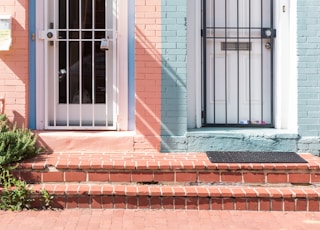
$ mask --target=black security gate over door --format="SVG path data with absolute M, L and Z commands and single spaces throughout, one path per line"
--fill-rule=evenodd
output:
M 204 126 L 240 126 L 246 127 L 250 126 L 269 127 L 273 127 L 273 63 L 274 39 L 276 36 L 276 31 L 273 26 L 273 0 L 202 0 L 202 10 L 203 18 L 202 22 L 203 52 L 203 101 L 204 115 L 203 120 Z

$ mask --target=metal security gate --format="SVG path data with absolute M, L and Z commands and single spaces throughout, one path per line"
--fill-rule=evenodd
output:
M 41 36 L 45 41 L 45 85 L 46 89 L 45 102 L 45 123 L 47 129 L 116 129 L 116 113 L 117 103 L 116 99 L 117 85 L 117 61 L 116 52 L 117 4 L 117 0 L 44 0 L 45 18 L 45 28 Z
M 202 20 L 203 54 L 203 101 L 204 115 L 203 122 L 205 126 L 246 126 L 273 127 L 273 65 L 274 39 L 276 36 L 276 32 L 273 26 L 273 0 L 202 0 L 202 6 L 203 22 Z

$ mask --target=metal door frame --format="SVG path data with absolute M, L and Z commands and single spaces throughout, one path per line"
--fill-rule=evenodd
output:
M 265 29 L 262 24 L 259 29 L 261 30 L 261 49 L 263 49 L 263 42 L 262 40 L 267 38 L 270 39 L 271 51 L 270 63 L 271 67 L 270 78 L 271 90 L 270 95 L 271 105 L 270 112 L 271 122 L 266 124 L 254 124 L 250 123 L 246 124 L 228 124 L 226 119 L 226 124 L 216 123 L 208 123 L 207 120 L 207 76 L 207 49 L 206 47 L 207 39 L 217 39 L 214 37 L 209 37 L 206 30 L 211 29 L 215 31 L 216 27 L 210 28 L 207 27 L 206 18 L 206 4 L 207 0 L 202 0 L 202 28 L 201 32 L 202 38 L 202 86 L 203 89 L 202 100 L 203 113 L 202 111 L 202 120 L 203 126 L 210 127 L 265 127 L 267 128 L 274 127 L 274 77 L 274 39 L 276 35 L 276 31 L 274 28 L 274 4 L 273 0 L 270 0 L 270 27 Z M 239 26 L 236 28 L 237 32 L 238 49 L 240 40 L 239 33 Z M 262 15 L 263 13 L 263 7 L 261 7 L 261 25 L 263 22 Z M 250 33 L 251 28 L 249 24 L 249 41 L 252 39 Z M 239 11 L 239 0 L 235 0 L 237 3 L 237 11 Z M 251 15 L 251 7 L 249 9 L 249 19 Z M 239 120 L 239 103 L 238 105 L 238 122 Z M 227 31 L 229 27 L 225 26 L 224 30 Z M 251 0 L 248 0 L 250 6 L 251 6 Z M 226 43 L 228 38 L 226 35 L 225 39 Z M 225 50 L 226 54 L 228 51 L 228 47 Z M 264 120 L 262 116 L 261 121 Z M 263 1 L 261 0 L 261 6 Z M 262 76 L 264 74 L 261 72 Z M 224 8 L 227 9 L 227 6 Z M 214 2 L 217 0 L 213 0 Z M 239 17 L 237 20 L 239 21 Z M 263 112 L 261 115 L 263 116 Z M 239 55 L 239 48 L 238 51 Z M 238 60 L 239 63 L 239 57 Z

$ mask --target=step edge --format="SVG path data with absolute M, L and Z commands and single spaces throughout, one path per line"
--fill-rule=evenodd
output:
M 299 198 L 308 199 L 312 198 L 316 199 L 320 199 L 320 187 L 297 188 L 283 187 L 263 187 L 233 186 L 235 187 L 227 186 L 170 186 L 125 185 L 95 185 L 73 184 L 41 184 L 37 185 L 30 185 L 30 189 L 36 193 L 40 193 L 43 189 L 54 195 L 73 195 L 80 196 L 85 195 L 94 196 L 129 196 L 127 197 L 136 196 L 151 196 L 172 197 L 170 196 L 179 197 L 196 197 L 245 198 Z

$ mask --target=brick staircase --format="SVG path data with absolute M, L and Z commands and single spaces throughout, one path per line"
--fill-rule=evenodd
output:
M 31 188 L 38 193 L 43 189 L 54 195 L 54 208 L 98 208 L 141 209 L 192 209 L 275 211 L 320 211 L 320 158 L 307 154 L 300 155 L 309 162 L 305 164 L 212 164 L 204 153 L 170 154 L 159 153 L 141 154 L 135 153 L 131 154 L 63 154 L 53 153 L 55 154 L 41 155 L 34 159 L 21 163 L 14 174 L 31 183 Z

